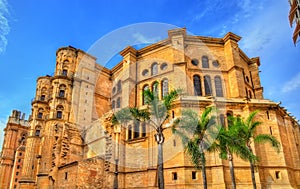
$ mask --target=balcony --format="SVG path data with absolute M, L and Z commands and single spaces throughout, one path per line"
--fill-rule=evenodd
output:
M 73 72 L 69 72 L 66 70 L 58 70 L 55 74 L 54 72 L 54 76 L 52 77 L 57 78 L 72 79 L 73 79 L 74 75 L 74 73 Z
M 38 103 L 49 103 L 47 102 L 51 99 L 51 95 L 45 96 L 47 95 L 39 95 L 41 96 L 37 96 L 31 100 L 31 104 Z

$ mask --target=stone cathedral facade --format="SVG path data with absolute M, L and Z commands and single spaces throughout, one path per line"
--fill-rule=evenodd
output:
M 124 125 L 112 125 L 111 120 L 113 113 L 124 107 L 145 107 L 142 93 L 144 89 L 157 90 L 160 99 L 172 89 L 182 89 L 183 93 L 172 105 L 169 122 L 165 127 L 164 160 L 165 188 L 202 188 L 201 170 L 195 170 L 184 151 L 179 137 L 173 135 L 169 126 L 176 117 L 180 116 L 183 109 L 192 109 L 200 113 L 208 106 L 217 106 L 219 121 L 226 126 L 226 116 L 231 115 L 239 115 L 246 118 L 253 110 L 260 110 L 255 119 L 263 122 L 256 132 L 274 135 L 282 143 L 279 154 L 268 144 L 253 144 L 253 149 L 260 160 L 256 168 L 255 177 L 259 188 L 300 188 L 300 128 L 298 122 L 280 104 L 264 98 L 259 75 L 260 58 L 249 58 L 239 47 L 238 42 L 241 37 L 229 32 L 222 38 L 203 37 L 187 35 L 186 30 L 182 28 L 168 31 L 168 38 L 159 42 L 137 50 L 130 46 L 121 51 L 122 61 L 113 68 L 108 69 L 96 63 L 95 57 L 71 46 L 58 49 L 56 55 L 55 73 L 37 78 L 36 93 L 31 103 L 32 112 L 27 121 L 20 111 L 14 110 L 9 118 L 5 130 L 4 141 L 0 158 L 0 189 L 37 189 L 112 188 L 157 188 L 157 145 L 154 138 L 155 132 L 145 124 L 135 124 L 130 122 Z M 231 183 L 228 162 L 220 159 L 217 153 L 207 153 L 207 176 L 209 188 L 231 188 Z M 249 163 L 235 157 L 234 160 L 237 188 L 252 188 L 250 169 Z

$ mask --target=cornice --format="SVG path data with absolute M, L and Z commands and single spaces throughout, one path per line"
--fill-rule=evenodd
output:
M 238 42 L 241 38 L 241 37 L 231 32 L 228 32 L 223 38 L 224 42 L 227 42 L 228 40 L 232 40 L 236 42 Z

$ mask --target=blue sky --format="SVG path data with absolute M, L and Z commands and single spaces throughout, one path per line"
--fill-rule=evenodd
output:
M 36 77 L 54 73 L 55 61 L 55 52 L 60 47 L 70 45 L 88 51 L 94 43 L 109 33 L 121 27 L 125 27 L 134 23 L 153 22 L 164 23 L 186 28 L 195 35 L 221 37 L 230 31 L 239 35 L 243 38 L 239 43 L 242 50 L 250 57 L 260 57 L 261 61 L 261 81 L 264 88 L 264 97 L 281 103 L 300 120 L 300 68 L 300 42 L 296 48 L 292 42 L 293 28 L 290 28 L 288 20 L 289 5 L 287 1 L 247 0 L 233 0 L 229 1 L 217 0 L 184 0 L 180 1 L 160 0 L 136 1 L 132 0 L 114 1 L 103 1 L 95 0 L 91 1 L 75 0 L 70 1 L 52 0 L 39 1 L 35 0 L 15 1 L 0 0 L 0 128 L 0 143 L 3 136 L 2 131 L 8 117 L 13 109 L 17 109 L 30 115 L 31 101 L 35 94 Z M 142 42 L 155 41 L 155 38 L 149 38 L 136 34 L 131 36 Z M 168 36 L 166 30 L 164 36 Z

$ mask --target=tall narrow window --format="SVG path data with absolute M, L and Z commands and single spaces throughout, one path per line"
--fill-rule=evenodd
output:
M 224 114 L 220 114 L 219 116 L 220 124 L 223 128 L 225 125 L 225 118 Z
M 151 69 L 151 75 L 157 75 L 158 73 L 158 64 L 156 62 L 152 64 Z
M 120 108 L 121 106 L 121 98 L 119 96 L 117 99 L 116 108 Z
M 134 124 L 134 134 L 133 138 L 138 138 L 140 133 L 140 125 L 138 121 L 137 120 Z
M 146 123 L 144 121 L 142 124 L 142 137 L 145 137 L 146 135 Z
M 161 88 L 162 92 L 162 98 L 163 98 L 169 93 L 168 84 L 168 80 L 166 79 L 165 78 L 162 82 L 162 90 Z
M 177 172 L 172 172 L 172 180 L 177 180 L 178 176 L 177 177 Z
M 59 119 L 63 118 L 62 117 L 62 111 L 57 111 L 57 116 L 55 116 Z
M 62 107 L 64 106 L 59 105 L 59 107 L 58 105 L 56 109 L 57 111 L 56 118 L 61 119 L 62 117 L 62 112 L 64 108 Z
M 112 103 L 112 109 L 116 108 L 115 107 L 115 100 L 113 100 Z
M 223 93 L 222 84 L 221 77 L 219 76 L 215 76 L 214 80 L 215 84 L 216 96 L 219 97 L 223 97 Z
M 120 92 L 122 87 L 121 81 L 119 80 L 117 84 L 117 92 Z
M 40 132 L 41 128 L 40 126 L 36 126 L 35 131 L 35 136 L 40 136 Z
M 69 179 L 68 178 L 68 172 L 65 172 L 65 180 Z
M 198 96 L 202 96 L 201 81 L 200 76 L 196 75 L 193 76 L 194 91 L 194 95 Z
M 192 179 L 195 180 L 196 180 L 196 171 L 192 171 Z
M 128 140 L 132 139 L 132 126 L 130 124 L 128 127 Z
M 65 69 L 63 69 L 62 74 L 63 76 L 67 76 L 67 70 Z
M 36 136 L 40 136 L 40 130 L 36 130 L 35 135 Z
M 43 117 L 43 108 L 39 108 L 38 112 L 38 116 L 36 116 L 40 119 L 44 118 Z
M 202 56 L 202 68 L 209 68 L 209 61 L 207 56 Z
M 159 82 L 155 81 L 152 86 L 152 91 L 154 95 L 158 95 L 158 83 Z
M 232 124 L 232 118 L 233 114 L 232 111 L 228 111 L 226 115 L 227 117 L 227 126 L 231 126 Z
M 144 106 L 146 104 L 146 100 L 144 96 L 144 92 L 147 90 L 149 90 L 149 86 L 147 85 L 146 84 L 143 88 L 142 96 L 143 102 L 142 100 Z
M 273 134 L 272 127 L 270 125 L 269 129 L 271 136 Z
M 249 89 L 248 94 L 249 92 L 249 98 L 252 98 L 252 93 Z
M 60 90 L 59 93 L 59 97 L 64 97 L 65 95 L 65 91 L 64 90 Z
M 58 96 L 61 97 L 65 97 L 65 93 L 66 87 L 65 85 L 60 85 L 59 88 L 59 92 Z
M 275 171 L 275 175 L 276 179 L 281 179 L 281 176 L 280 171 Z
M 204 81 L 205 91 L 205 95 L 208 96 L 212 95 L 212 93 L 211 80 L 210 76 L 206 75 L 205 77 L 204 75 Z

